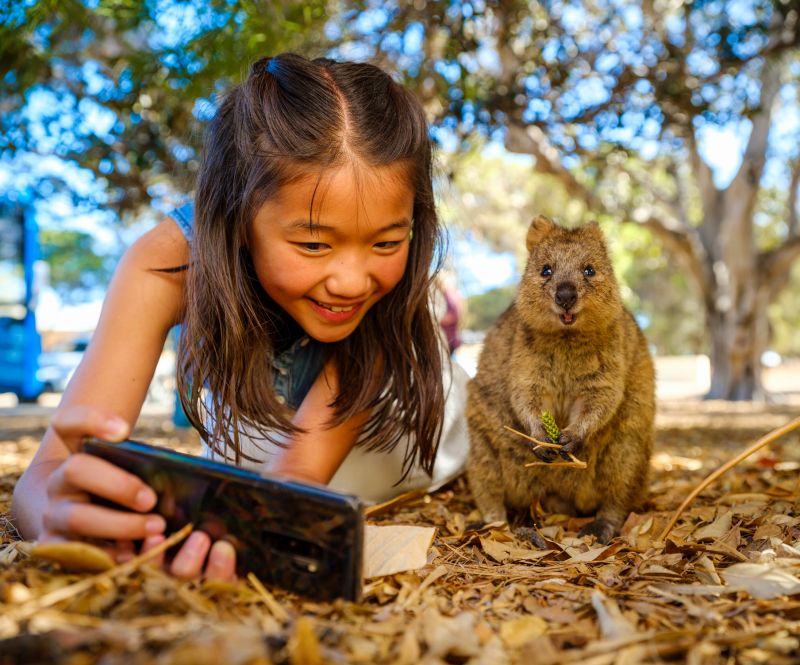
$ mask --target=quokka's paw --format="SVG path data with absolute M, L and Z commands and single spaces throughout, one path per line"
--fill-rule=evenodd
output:
M 518 527 L 512 531 L 516 537 L 522 541 L 531 542 L 537 549 L 548 549 L 549 547 L 543 536 L 539 533 L 537 529 L 529 527 Z
M 501 508 L 492 510 L 481 511 L 482 522 L 480 524 L 484 526 L 493 523 L 507 523 L 508 521 L 506 510 Z
M 616 527 L 607 520 L 602 518 L 598 518 L 587 524 L 579 531 L 578 536 L 581 537 L 588 535 L 593 535 L 601 544 L 607 544 L 617 535 L 618 531 Z
M 559 458 L 560 450 L 553 448 L 538 446 L 535 444 L 531 445 L 533 453 L 542 461 L 549 463 L 554 461 Z M 549 437 L 545 437 L 543 440 L 550 443 Z
M 571 454 L 579 458 L 581 457 L 584 450 L 584 441 L 576 434 L 567 429 L 559 433 L 558 442 L 562 447 L 559 452 L 562 458 L 569 460 Z

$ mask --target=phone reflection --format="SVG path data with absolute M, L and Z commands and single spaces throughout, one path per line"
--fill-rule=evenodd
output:
M 354 600 L 360 596 L 361 586 L 362 517 L 359 504 L 351 504 L 351 498 L 325 489 L 261 476 L 204 459 L 129 441 L 119 444 L 110 444 L 96 440 L 84 444 L 86 451 L 99 455 L 136 475 L 153 488 L 158 497 L 156 511 L 166 519 L 168 532 L 177 531 L 188 523 L 205 532 L 214 540 L 227 539 L 237 551 L 237 573 L 242 577 L 252 570 L 264 584 L 272 584 L 321 600 L 330 600 L 339 597 Z M 178 544 L 167 553 L 168 558 L 180 549 Z

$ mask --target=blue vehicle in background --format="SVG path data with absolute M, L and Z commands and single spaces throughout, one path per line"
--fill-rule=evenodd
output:
M 25 202 L 0 198 L 0 392 L 14 392 L 20 401 L 34 401 L 45 387 L 37 375 L 41 344 L 41 335 L 37 332 L 35 311 L 38 288 L 36 268 L 40 255 L 38 232 L 32 206 Z

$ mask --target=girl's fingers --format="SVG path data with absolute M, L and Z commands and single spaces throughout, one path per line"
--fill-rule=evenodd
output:
M 149 536 L 144 539 L 142 546 L 141 553 L 144 553 L 161 544 L 165 539 L 165 535 L 157 535 Z M 164 565 L 164 553 L 162 553 L 150 560 L 151 565 L 160 568 Z
M 191 579 L 199 576 L 202 571 L 205 560 L 211 545 L 210 537 L 205 533 L 201 531 L 194 531 L 187 539 L 173 560 L 170 569 L 174 576 L 184 579 Z
M 142 539 L 148 536 L 163 533 L 166 526 L 164 518 L 155 514 L 142 514 L 119 511 L 93 504 L 76 501 L 64 500 L 56 502 L 51 502 L 43 515 L 43 525 L 47 532 L 62 534 L 68 537 L 109 539 L 114 540 L 133 540 Z
M 52 498 L 64 495 L 72 495 L 77 490 L 95 495 L 114 502 L 130 509 L 143 512 L 153 509 L 157 500 L 155 492 L 138 477 L 96 456 L 82 453 L 76 453 L 65 460 L 53 473 L 48 482 L 48 495 Z
M 121 540 L 116 542 L 113 549 L 114 551 L 114 558 L 117 563 L 124 563 L 132 559 L 135 555 L 135 549 L 132 541 L 128 540 Z
M 128 436 L 131 427 L 126 421 L 112 413 L 92 407 L 76 405 L 57 410 L 51 422 L 51 426 L 62 441 L 72 452 L 76 452 L 80 447 L 81 439 L 87 435 L 114 441 L 120 441 Z
M 230 542 L 223 540 L 218 540 L 212 546 L 209 553 L 205 574 L 208 579 L 212 579 L 231 582 L 235 580 L 236 562 L 236 553 L 234 547 Z

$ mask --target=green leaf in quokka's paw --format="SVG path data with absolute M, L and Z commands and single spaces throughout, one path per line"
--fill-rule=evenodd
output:
M 548 411 L 546 410 L 541 413 L 540 420 L 547 434 L 552 443 L 557 443 L 560 434 L 560 430 L 555 421 L 554 416 Z

